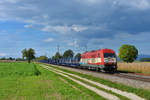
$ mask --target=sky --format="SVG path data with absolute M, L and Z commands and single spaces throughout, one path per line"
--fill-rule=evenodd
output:
M 79 52 L 81 53 L 87 50 L 95 50 L 105 48 L 109 48 L 115 50 L 117 55 L 122 44 L 127 44 L 134 45 L 138 50 L 140 54 L 145 54 L 150 55 L 150 0 L 0 0 L 0 57 L 21 57 L 21 51 L 25 48 L 32 48 L 36 51 L 36 56 L 45 55 L 51 58 L 57 51 L 59 46 L 60 51 L 61 55 L 66 49 L 72 49 L 75 53 Z

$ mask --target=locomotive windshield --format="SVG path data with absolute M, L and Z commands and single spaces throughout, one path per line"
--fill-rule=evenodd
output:
M 104 53 L 104 58 L 109 58 L 107 57 L 114 58 L 115 58 L 115 54 L 113 53 Z

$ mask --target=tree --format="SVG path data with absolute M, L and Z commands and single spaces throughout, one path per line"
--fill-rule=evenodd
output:
M 35 59 L 39 60 L 48 60 L 48 57 L 46 56 L 41 56 Z
M 56 52 L 55 56 L 53 56 L 53 59 L 58 59 L 62 57 L 59 52 Z
M 16 58 L 16 61 L 23 61 L 23 59 L 21 58 Z
M 22 51 L 22 55 L 24 58 L 25 56 L 29 64 L 31 61 L 31 60 L 35 58 L 35 53 L 34 49 L 30 48 L 31 49 L 26 50 L 28 49 L 25 49 Z
M 67 58 L 75 56 L 74 55 L 73 51 L 69 49 L 70 50 L 66 50 L 63 55 L 64 58 Z
M 55 59 L 55 56 L 52 56 L 52 59 Z
M 22 57 L 23 61 L 25 56 L 26 56 L 26 52 L 27 52 L 26 48 L 22 50 Z
M 6 60 L 6 58 L 4 57 L 2 57 L 1 60 Z
M 138 51 L 134 45 L 132 45 L 124 44 L 126 45 L 122 45 L 119 50 L 119 56 L 120 60 L 121 60 L 128 63 L 130 62 L 130 63 L 134 61 L 134 59 L 135 61 L 138 55 Z
M 77 53 L 75 57 L 77 58 L 81 58 L 81 54 L 79 53 Z
M 10 57 L 9 56 L 8 60 L 14 60 L 14 58 Z

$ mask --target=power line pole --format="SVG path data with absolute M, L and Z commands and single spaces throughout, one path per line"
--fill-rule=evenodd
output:
M 57 45 L 58 52 L 59 54 L 60 47 L 61 46 Z

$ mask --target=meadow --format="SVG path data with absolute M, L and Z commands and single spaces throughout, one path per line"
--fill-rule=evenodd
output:
M 139 62 L 127 63 L 119 62 L 118 65 L 118 70 L 123 71 L 135 72 L 139 73 L 143 73 L 150 74 L 150 62 Z
M 84 87 L 69 79 L 41 67 L 38 63 L 33 63 L 29 64 L 25 62 L 1 62 L 0 65 L 0 100 L 107 100 L 94 92 Z M 110 82 L 110 81 L 105 80 L 91 76 L 67 70 L 61 69 L 61 70 L 81 76 L 91 80 L 96 81 L 109 86 L 112 87 L 125 91 L 132 92 L 148 100 L 150 100 L 150 99 L 149 95 L 150 91 L 141 89 L 137 89 L 119 84 Z M 128 99 L 124 97 L 111 92 L 90 84 L 81 80 L 79 80 L 87 84 L 95 87 L 99 89 L 117 96 L 123 100 L 128 100 Z
M 137 95 L 142 97 L 146 99 L 146 100 L 150 100 L 150 96 L 149 93 L 150 95 L 150 90 L 147 90 L 139 88 L 134 88 L 130 86 L 125 85 L 120 83 L 110 82 L 112 81 L 107 80 L 97 77 L 91 76 L 93 75 L 81 74 L 83 73 L 73 71 L 58 67 L 49 65 L 50 64 L 44 64 L 46 65 L 56 69 L 62 70 L 62 71 L 77 75 L 82 77 L 96 82 L 101 83 L 103 84 L 111 87 L 114 88 L 124 91 L 131 93 L 137 94 Z M 119 96 L 117 97 L 120 97 L 120 100 L 127 100 L 129 99 Z M 107 92 L 111 93 L 113 91 L 107 91 Z M 101 90 L 105 91 L 107 90 L 105 90 L 101 88 Z M 83 82 L 85 81 L 78 79 L 79 80 Z M 86 83 L 88 84 L 92 85 L 90 83 Z M 116 95 L 117 94 L 112 93 L 112 94 Z M 95 86 L 96 88 L 98 87 L 96 86 Z M 93 99 L 96 100 L 98 99 Z
M 39 73 L 35 65 L 34 64 L 30 64 L 18 62 L 17 63 L 7 62 L 8 63 L 4 62 L 6 63 L 0 63 L 0 76 L 1 78 L 8 77 L 24 76 L 32 76 L 40 74 L 40 71 Z
M 29 64 L 24 62 L 12 62 L 8 63 L 0 63 L 0 100 L 92 100 L 96 99 L 99 100 L 99 99 L 103 100 L 104 99 L 93 92 L 84 87 L 77 84 L 70 80 L 66 80 L 58 75 L 45 69 L 41 67 L 37 64 L 32 64 L 34 63 Z M 71 85 L 74 84 L 74 86 Z

